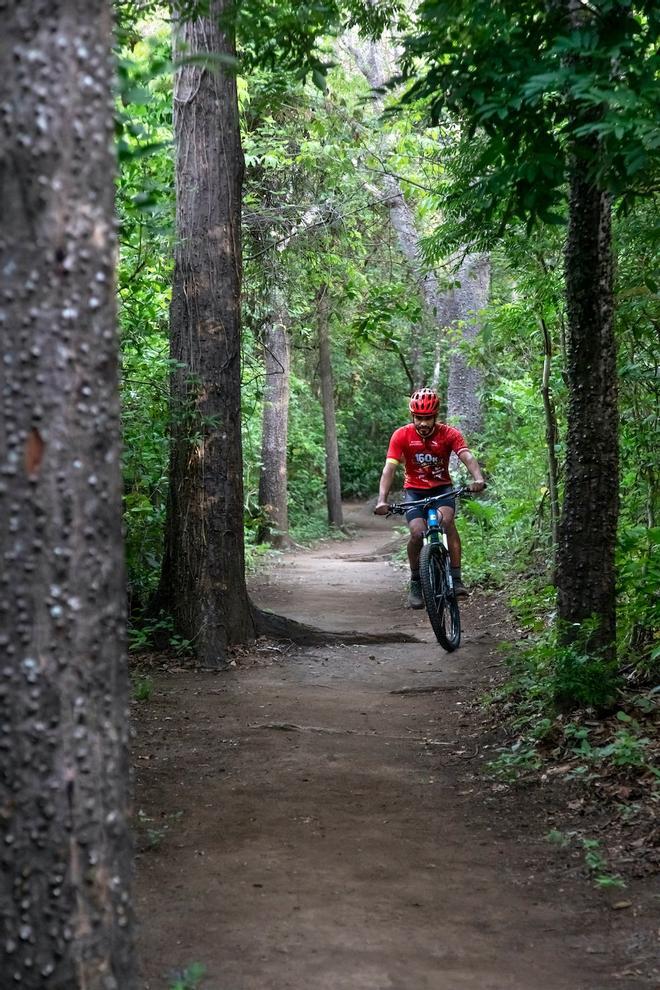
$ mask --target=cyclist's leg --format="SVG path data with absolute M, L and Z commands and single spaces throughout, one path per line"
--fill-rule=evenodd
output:
M 424 608 L 420 582 L 419 565 L 420 554 L 423 544 L 423 538 L 426 527 L 424 512 L 418 507 L 414 507 L 406 511 L 406 518 L 410 532 L 407 549 L 410 571 L 410 579 L 408 599 L 408 606 L 414 609 Z M 424 493 L 409 489 L 405 493 L 405 501 L 410 502 L 424 497 Z
M 420 507 L 414 507 L 406 511 L 406 520 L 408 524 L 410 534 L 407 549 L 409 563 L 412 577 L 416 580 L 419 574 L 419 558 L 426 526 L 424 513 Z M 404 502 L 413 502 L 425 497 L 425 492 L 413 489 L 406 489 L 404 496 Z
M 419 573 L 419 559 L 421 548 L 423 544 L 423 538 L 426 527 L 424 519 L 417 517 L 408 522 L 410 534 L 407 547 L 408 558 L 411 572 L 414 575 Z
M 446 533 L 448 550 L 452 567 L 460 568 L 461 564 L 461 543 L 459 534 L 454 519 L 454 509 L 447 506 L 440 508 L 443 519 L 443 525 Z

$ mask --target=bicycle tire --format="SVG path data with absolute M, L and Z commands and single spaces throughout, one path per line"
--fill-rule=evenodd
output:
M 423 598 L 428 616 L 436 638 L 442 647 L 449 653 L 459 648 L 461 636 L 460 613 L 457 600 L 449 584 L 447 573 L 449 563 L 446 548 L 437 544 L 425 544 L 422 548 L 420 556 L 420 578 Z

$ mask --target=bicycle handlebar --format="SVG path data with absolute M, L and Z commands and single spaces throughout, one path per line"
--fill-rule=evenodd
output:
M 460 488 L 443 493 L 443 494 L 413 501 L 388 504 L 388 511 L 387 515 L 395 514 L 399 514 L 403 515 L 409 509 L 423 506 L 427 506 L 435 502 L 439 502 L 448 497 L 459 497 L 464 496 L 467 492 L 471 494 L 469 486 L 462 486 Z

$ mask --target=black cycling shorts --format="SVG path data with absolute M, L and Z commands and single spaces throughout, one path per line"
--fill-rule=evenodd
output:
M 404 496 L 404 502 L 411 502 L 426 498 L 440 496 L 452 490 L 453 485 L 441 485 L 428 489 L 405 489 Z M 408 523 L 417 518 L 425 518 L 425 513 L 421 507 L 414 507 L 405 511 L 406 519 Z M 447 506 L 455 511 L 455 497 L 450 496 L 435 504 L 439 507 Z

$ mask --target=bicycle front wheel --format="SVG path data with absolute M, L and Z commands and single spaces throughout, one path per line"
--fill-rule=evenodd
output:
M 423 598 L 430 622 L 437 640 L 446 651 L 451 652 L 459 647 L 461 635 L 460 614 L 458 604 L 448 578 L 449 561 L 446 549 L 438 544 L 425 544 L 422 548 L 420 558 L 420 578 Z

